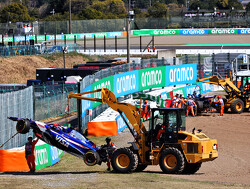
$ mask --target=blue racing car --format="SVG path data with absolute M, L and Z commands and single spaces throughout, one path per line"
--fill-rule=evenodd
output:
M 106 146 L 97 147 L 94 143 L 84 136 L 72 128 L 67 128 L 58 124 L 52 123 L 53 124 L 48 124 L 41 122 L 28 119 L 19 118 L 15 117 L 9 117 L 9 119 L 13 121 L 17 121 L 16 128 L 17 132 L 21 134 L 25 134 L 29 132 L 30 129 L 33 129 L 34 134 L 40 139 L 45 142 L 56 147 L 73 155 L 82 158 L 87 165 L 92 166 L 96 164 L 100 164 L 103 162 L 107 162 L 108 154 L 108 150 Z

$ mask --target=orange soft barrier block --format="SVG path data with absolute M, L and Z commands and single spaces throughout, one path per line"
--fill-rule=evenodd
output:
M 26 161 L 25 156 L 25 151 L 23 150 L 18 151 L 10 150 L 0 150 L 0 172 L 11 171 L 29 171 L 29 168 Z
M 89 122 L 88 125 L 88 135 L 91 136 L 112 136 L 117 135 L 117 126 L 116 121 L 103 121 L 101 122 Z

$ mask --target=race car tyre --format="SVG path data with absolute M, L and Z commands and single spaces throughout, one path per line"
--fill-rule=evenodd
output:
M 203 102 L 201 101 L 196 101 L 197 109 L 197 113 L 201 113 L 203 110 Z
M 111 161 L 112 166 L 115 171 L 121 173 L 126 173 L 133 172 L 137 167 L 138 163 L 138 159 L 137 155 L 132 152 L 129 148 L 119 148 L 121 149 L 117 149 L 113 154 Z
M 243 112 L 244 108 L 244 102 L 240 99 L 235 99 L 231 102 L 230 107 L 231 107 L 231 111 L 232 113 L 236 113 L 239 114 Z
M 165 149 L 160 156 L 159 163 L 160 167 L 164 173 L 171 174 L 178 174 L 182 173 L 185 167 L 185 162 L 183 154 L 178 149 L 173 147 L 168 147 L 170 148 Z
M 136 169 L 135 168 L 135 172 L 140 172 L 147 168 L 148 165 L 139 163 Z
M 30 123 L 28 119 L 22 119 L 18 120 L 18 121 L 16 125 L 16 129 L 18 133 L 25 134 L 29 132 L 30 128 Z
M 86 152 L 83 159 L 84 159 L 85 164 L 89 166 L 93 166 L 97 164 L 98 162 L 99 164 L 100 158 L 100 157 L 98 153 L 95 151 L 91 150 L 87 152 Z
M 183 173 L 184 174 L 193 174 L 197 172 L 200 168 L 202 163 L 186 163 Z

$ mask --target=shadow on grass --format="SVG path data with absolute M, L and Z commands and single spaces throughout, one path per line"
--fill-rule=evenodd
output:
M 12 171 L 14 172 L 2 172 L 0 175 L 56 175 L 71 174 L 88 174 L 99 173 L 103 173 L 103 171 L 92 171 L 76 172 L 68 172 L 60 171 L 44 172 L 18 172 Z
M 145 173 L 152 173 L 156 174 L 169 175 L 203 175 L 206 173 L 201 173 L 187 174 L 167 174 L 161 171 L 142 171 Z

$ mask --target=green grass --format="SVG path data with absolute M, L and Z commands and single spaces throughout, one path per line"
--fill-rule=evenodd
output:
M 106 188 L 110 189 L 125 188 L 134 188 L 138 189 L 143 188 L 171 188 L 176 189 L 183 188 L 187 189 L 216 188 L 245 188 L 246 186 L 238 184 L 226 184 L 214 182 L 203 182 L 186 180 L 174 177 L 164 174 L 161 172 L 144 172 L 125 174 L 120 174 L 112 172 L 107 172 L 105 164 L 90 167 L 84 164 L 82 160 L 69 154 L 65 153 L 59 163 L 53 166 L 37 171 L 33 176 L 26 173 L 20 173 L 0 174 L 0 189 L 13 188 L 27 189 L 32 188 L 65 188 L 69 189 L 78 188 Z M 92 140 L 98 143 L 103 143 L 105 137 L 91 137 Z

